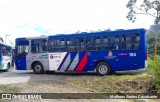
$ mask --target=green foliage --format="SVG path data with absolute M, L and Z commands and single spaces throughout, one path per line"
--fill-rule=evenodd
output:
M 129 1 L 126 6 L 129 10 L 127 17 L 127 19 L 133 22 L 135 22 L 136 18 L 136 15 L 139 14 L 145 14 L 155 17 L 155 23 L 158 24 L 159 20 L 160 5 L 160 2 L 156 0 L 142 0 L 144 1 L 140 4 L 142 5 L 137 5 L 139 4 L 138 0 L 129 0 Z
M 153 79 L 154 79 L 154 83 L 156 87 L 156 88 L 160 89 L 160 56 L 157 56 L 157 59 L 155 63 L 154 60 L 152 60 L 149 56 L 148 61 L 148 65 L 147 72 L 152 75 Z
M 155 24 L 157 25 L 152 25 L 147 32 L 147 37 L 148 49 L 148 53 L 153 56 L 155 48 L 155 44 L 157 44 L 157 54 L 160 54 L 160 24 Z

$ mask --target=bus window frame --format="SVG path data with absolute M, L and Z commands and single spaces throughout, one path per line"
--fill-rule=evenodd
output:
M 54 40 L 55 41 L 61 39 L 65 40 L 64 41 L 64 51 L 58 51 L 60 50 L 56 51 L 55 48 L 56 48 L 54 43 L 54 46 L 53 44 L 54 51 L 50 51 L 48 50 L 49 53 L 58 52 L 66 52 L 66 38 L 64 37 L 60 37 L 56 38 L 48 38 L 48 44 L 47 42 L 48 46 L 49 49 L 50 44 L 49 46 L 49 41 L 52 40 L 53 41 Z
M 85 37 L 85 51 L 102 51 L 102 45 L 101 41 L 102 43 L 102 37 L 101 36 L 103 35 L 90 35 Z M 86 45 L 88 45 L 87 42 L 87 38 L 89 37 L 93 37 L 93 38 L 97 37 L 98 36 L 100 37 L 100 47 L 101 49 L 99 50 L 87 50 L 87 46 Z M 96 48 L 95 46 L 94 48 Z M 94 41 L 94 43 L 95 43 L 95 42 Z
M 120 46 L 121 40 L 121 34 L 117 33 L 113 33 L 115 34 L 103 34 L 102 37 L 102 50 L 105 51 L 110 51 L 111 50 L 113 51 L 116 50 L 114 51 L 121 50 L 121 44 Z M 104 49 L 103 45 L 104 41 L 103 43 L 104 38 L 103 40 L 104 36 L 108 36 L 110 38 L 112 36 L 117 36 L 118 34 L 119 38 L 119 43 L 115 42 L 117 43 L 113 43 L 112 39 L 111 38 L 110 44 L 118 44 L 118 49 L 106 49 L 108 50 Z
M 65 44 L 66 48 L 66 51 L 69 52 L 80 52 L 85 51 L 85 37 L 81 36 L 76 36 L 72 38 L 67 37 L 65 38 L 66 42 L 66 46 Z M 84 45 L 83 43 L 83 49 L 81 50 L 75 50 L 77 51 L 73 50 L 75 51 L 69 51 L 68 48 L 67 39 L 74 39 L 82 40 L 83 38 Z M 78 49 L 81 49 L 82 47 L 79 45 L 82 44 L 78 42 Z M 75 41 L 76 40 L 74 40 L 74 41 Z M 73 43 L 74 43 L 74 42 L 73 41 Z
M 136 50 L 140 49 L 142 37 L 141 32 L 128 32 L 130 33 L 126 32 L 128 33 L 121 33 L 120 35 L 121 39 L 119 40 L 121 40 L 120 44 L 121 50 Z M 132 33 L 137 34 L 139 34 L 139 42 L 136 43 L 139 43 L 139 47 L 138 45 L 137 49 L 122 49 L 122 36 L 125 35 L 134 34 Z M 132 43 L 133 43 L 133 42 L 132 41 Z M 135 43 L 135 42 L 134 41 L 134 43 Z
M 48 53 L 48 39 L 32 39 L 30 43 L 31 43 L 29 46 L 30 46 L 30 51 L 32 54 L 43 53 Z M 45 44 L 46 43 L 45 47 L 46 46 L 45 50 L 46 48 L 46 51 L 42 52 L 37 52 L 37 49 L 34 53 L 32 50 L 32 45 L 32 41 L 36 41 L 34 40 L 46 40 Z M 37 45 L 36 46 L 37 48 Z

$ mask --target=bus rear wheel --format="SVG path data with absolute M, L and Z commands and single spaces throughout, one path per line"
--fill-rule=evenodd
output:
M 44 72 L 43 65 L 39 62 L 35 63 L 33 66 L 33 70 L 35 74 L 43 74 Z
M 111 69 L 109 64 L 105 62 L 101 62 L 97 64 L 96 69 L 97 74 L 102 75 L 100 76 L 109 75 L 111 73 Z

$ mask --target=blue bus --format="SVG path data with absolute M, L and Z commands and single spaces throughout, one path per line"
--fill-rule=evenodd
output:
M 11 65 L 12 55 L 11 57 L 12 53 L 12 47 L 3 43 L 0 43 L 0 70 L 7 71 L 8 71 L 11 66 Z
M 145 68 L 147 67 L 147 45 L 146 38 L 145 29 L 132 29 L 128 30 L 120 30 L 110 31 L 90 32 L 86 32 L 74 34 L 64 34 L 48 36 L 32 37 L 17 38 L 15 42 L 16 42 L 15 49 L 15 65 L 17 70 L 33 70 L 35 74 L 40 74 L 46 71 L 64 72 L 68 71 L 75 72 L 81 72 L 94 71 L 101 75 L 108 75 L 113 72 L 117 71 L 134 70 Z

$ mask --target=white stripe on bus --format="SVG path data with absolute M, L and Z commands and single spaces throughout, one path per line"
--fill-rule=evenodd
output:
M 73 71 L 77 65 L 79 61 L 79 53 L 77 53 L 69 68 L 68 70 L 71 71 Z
M 66 70 L 66 69 L 71 61 L 70 54 L 69 54 L 63 64 L 60 69 L 62 71 Z

